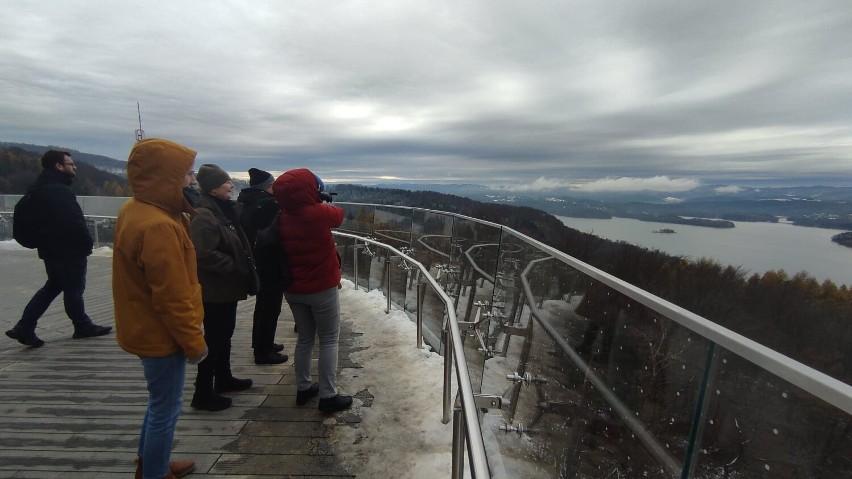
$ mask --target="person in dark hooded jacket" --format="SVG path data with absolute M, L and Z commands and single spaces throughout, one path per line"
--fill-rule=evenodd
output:
M 253 315 L 252 342 L 255 364 L 280 364 L 288 361 L 288 356 L 280 353 L 284 345 L 273 343 L 283 300 L 283 290 L 275 287 L 261 277 Z M 236 201 L 243 205 L 240 222 L 250 244 L 254 245 L 258 231 L 270 225 L 277 217 L 279 207 L 272 194 L 273 176 L 268 172 L 252 167 L 249 171 L 249 188 L 242 189 Z
M 297 386 L 296 404 L 304 405 L 313 397 L 319 395 L 318 410 L 329 413 L 349 408 L 353 398 L 338 393 L 336 386 L 340 318 L 338 290 L 341 278 L 340 261 L 331 229 L 341 226 L 344 213 L 342 208 L 323 202 L 321 198 L 321 180 L 305 167 L 286 172 L 277 178 L 273 185 L 273 193 L 281 208 L 278 226 L 282 246 L 289 258 L 293 279 L 292 284 L 285 289 L 285 297 L 292 312 L 298 329 L 298 338 L 295 353 L 295 367 Z M 312 383 L 311 358 L 315 337 L 319 337 L 318 383 Z
M 88 256 L 92 253 L 93 241 L 88 229 L 82 209 L 70 187 L 76 175 L 76 166 L 69 152 L 49 150 L 41 158 L 42 170 L 35 184 L 29 188 L 34 208 L 40 220 L 38 254 L 44 263 L 48 279 L 27 304 L 18 323 L 4 334 L 31 348 L 41 347 L 45 343 L 35 333 L 37 322 L 57 296 L 62 292 L 65 310 L 74 325 L 73 339 L 101 336 L 109 333 L 113 328 L 94 324 L 85 311 L 83 295 L 85 288 Z

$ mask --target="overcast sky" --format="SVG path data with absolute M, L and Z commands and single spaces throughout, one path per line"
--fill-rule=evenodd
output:
M 849 0 L 597 1 L 437 0 L 289 1 L 27 1 L 0 1 L 0 141 L 58 145 L 124 160 L 135 139 L 138 100 L 146 137 L 166 137 L 199 150 L 198 162 L 216 162 L 232 172 L 255 166 L 274 172 L 305 166 L 329 181 L 373 183 L 389 179 L 565 188 L 682 190 L 702 184 L 794 183 L 852 185 L 852 4 Z

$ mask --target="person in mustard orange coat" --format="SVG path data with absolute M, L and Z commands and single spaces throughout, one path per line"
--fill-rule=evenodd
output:
M 119 344 L 125 351 L 140 357 L 149 393 L 148 404 L 141 428 L 136 474 L 137 478 L 181 477 L 193 471 L 196 464 L 190 460 L 169 462 L 176 424 L 182 409 L 186 363 L 198 363 L 206 357 L 207 349 L 202 329 L 203 311 L 201 287 L 197 277 L 195 252 L 189 230 L 189 214 L 196 213 L 184 197 L 183 188 L 194 182 L 192 168 L 196 154 L 193 150 L 168 140 L 151 138 L 137 142 L 130 152 L 126 172 L 134 195 L 121 208 L 115 228 L 112 279 L 116 336 Z

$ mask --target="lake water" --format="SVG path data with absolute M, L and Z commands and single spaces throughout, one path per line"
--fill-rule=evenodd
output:
M 627 218 L 591 219 L 557 216 L 566 226 L 610 240 L 621 240 L 651 249 L 656 249 L 673 255 L 686 256 L 693 258 L 706 257 L 727 265 L 741 266 L 751 274 L 782 269 L 790 275 L 803 271 L 820 280 L 830 279 L 838 284 L 852 285 L 852 248 L 845 247 L 831 241 L 832 236 L 843 231 L 818 228 L 802 227 L 786 223 L 763 223 L 735 222 L 736 227 L 732 229 L 723 229 L 653 222 L 645 222 Z M 674 229 L 676 234 L 652 233 L 663 228 Z

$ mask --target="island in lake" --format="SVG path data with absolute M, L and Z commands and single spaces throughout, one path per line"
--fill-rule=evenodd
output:
M 735 224 L 731 221 L 703 218 L 687 218 L 675 215 L 662 215 L 644 213 L 636 215 L 627 216 L 641 221 L 666 223 L 718 228 L 734 228 Z
M 841 233 L 833 236 L 832 241 L 844 246 L 848 247 L 852 247 L 852 232 Z

